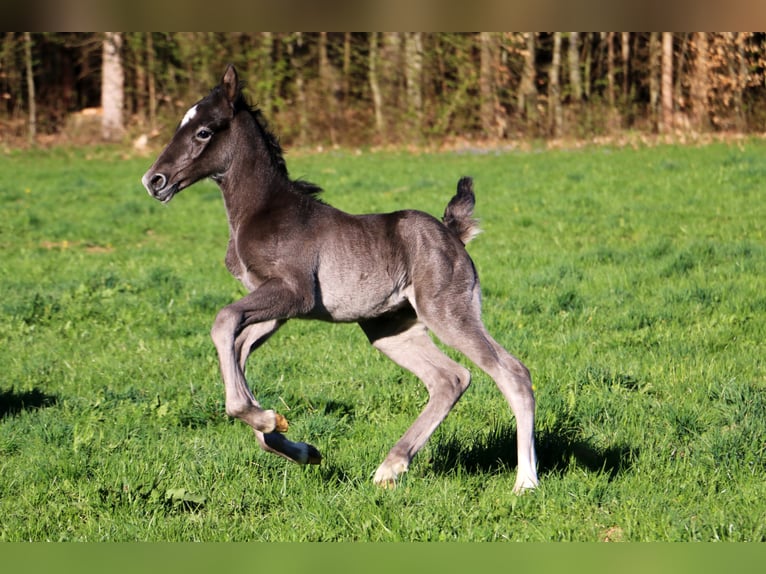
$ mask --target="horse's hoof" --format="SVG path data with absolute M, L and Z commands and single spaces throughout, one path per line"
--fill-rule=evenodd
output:
M 287 432 L 289 425 L 287 420 L 282 414 L 275 413 L 275 428 L 274 430 L 278 432 L 283 433 Z
M 396 481 L 393 479 L 386 479 L 388 480 L 384 480 L 375 482 L 376 486 L 385 490 L 394 490 L 396 487 Z
M 407 462 L 402 461 L 392 463 L 384 462 L 377 470 L 373 479 L 374 484 L 384 489 L 391 490 L 396 488 L 397 479 L 402 473 L 407 472 L 408 466 Z
M 535 490 L 538 485 L 538 481 L 536 477 L 524 477 L 518 476 L 513 489 L 513 493 L 519 495 L 523 494 L 527 492 L 531 492 Z
M 306 464 L 312 464 L 317 465 L 321 463 L 322 457 L 320 452 L 316 448 L 311 445 L 307 445 L 308 447 L 308 454 Z

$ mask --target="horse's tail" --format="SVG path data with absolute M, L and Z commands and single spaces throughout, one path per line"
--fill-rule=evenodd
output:
M 466 244 L 482 231 L 478 225 L 478 220 L 472 217 L 475 200 L 472 183 L 472 178 L 468 177 L 463 177 L 458 181 L 456 194 L 449 202 L 445 210 L 443 218 L 443 223 L 458 236 L 462 243 Z

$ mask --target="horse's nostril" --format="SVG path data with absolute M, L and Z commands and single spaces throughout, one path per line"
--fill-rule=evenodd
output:
M 150 185 L 154 191 L 159 191 L 163 189 L 167 183 L 167 179 L 164 175 L 160 174 L 155 174 L 150 180 Z

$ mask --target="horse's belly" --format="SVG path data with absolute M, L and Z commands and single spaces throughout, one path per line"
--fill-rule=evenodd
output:
M 328 320 L 339 322 L 351 322 L 379 316 L 403 306 L 408 299 L 405 289 L 398 286 L 388 278 L 379 277 L 375 278 L 361 274 L 358 281 L 333 282 L 329 284 L 320 282 L 319 287 L 317 311 Z

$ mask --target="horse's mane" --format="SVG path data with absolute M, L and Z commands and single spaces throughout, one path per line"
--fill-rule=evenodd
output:
M 286 179 L 291 183 L 291 187 L 296 191 L 300 193 L 311 197 L 319 201 L 318 195 L 323 191 L 321 187 L 301 179 L 291 179 L 289 175 L 283 151 L 278 138 L 270 129 L 267 121 L 262 112 L 256 105 L 252 105 L 240 90 L 240 94 L 234 104 L 235 113 L 241 111 L 249 113 L 257 125 L 263 136 L 267 151 L 273 164 Z

